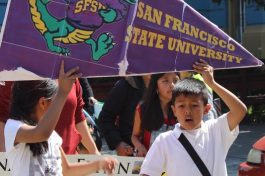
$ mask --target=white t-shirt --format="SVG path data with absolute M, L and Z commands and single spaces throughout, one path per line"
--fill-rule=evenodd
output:
M 227 114 L 223 114 L 220 118 L 212 120 L 208 120 L 207 122 L 201 124 L 201 128 L 194 130 L 184 130 L 180 129 L 180 124 L 176 124 L 174 130 L 160 134 L 155 141 L 149 150 L 141 168 L 141 174 L 145 174 L 151 176 L 160 176 L 162 172 L 166 172 L 168 176 L 202 176 L 198 168 L 178 139 L 181 133 L 183 133 L 201 158 L 211 174 L 211 175 L 216 176 L 226 176 L 227 172 L 225 160 L 229 149 L 232 144 L 240 132 L 238 126 L 231 132 L 228 125 Z
M 33 155 L 29 147 L 26 143 L 20 143 L 14 146 L 14 142 L 16 137 L 16 135 L 19 129 L 24 123 L 20 121 L 9 119 L 6 124 L 4 132 L 5 136 L 6 156 L 8 160 L 9 165 L 11 169 L 12 176 L 62 176 L 61 154 L 59 149 L 62 143 L 61 137 L 54 131 L 53 132 L 48 140 L 48 150 L 45 154 L 38 156 L 33 157 Z

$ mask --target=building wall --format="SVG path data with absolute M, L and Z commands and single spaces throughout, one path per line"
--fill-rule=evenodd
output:
M 217 25 L 221 28 L 225 30 L 228 24 L 228 3 L 224 1 L 223 1 L 219 4 L 213 3 L 212 0 L 185 0 L 186 4 L 187 3 L 204 16 L 211 21 Z
M 259 7 L 259 8 L 254 4 L 246 4 L 246 25 L 249 26 L 264 25 L 265 23 L 265 10 L 263 8 Z
M 7 4 L 7 0 L 0 0 L 0 25 L 2 26 L 3 21 L 6 9 Z
M 246 5 L 246 13 L 245 15 L 246 25 L 243 37 L 243 45 L 257 57 L 261 59 L 265 59 L 265 49 L 264 51 L 265 45 L 265 10 L 262 8 L 257 8 L 257 6 L 249 4 L 250 5 Z

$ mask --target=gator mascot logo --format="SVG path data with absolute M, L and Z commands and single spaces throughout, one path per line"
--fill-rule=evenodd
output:
M 120 20 L 124 18 L 127 12 L 130 5 L 136 4 L 136 0 L 64 0 L 66 4 L 67 8 L 66 13 L 66 17 L 62 19 L 58 19 L 52 15 L 48 8 L 48 4 L 53 0 L 29 0 L 30 10 L 32 20 L 35 26 L 43 36 L 46 42 L 48 49 L 52 52 L 64 55 L 66 56 L 70 55 L 70 50 L 59 45 L 59 43 L 68 44 L 74 44 L 83 42 L 90 45 L 91 51 L 91 56 L 94 61 L 98 61 L 103 56 L 107 54 L 114 46 L 113 37 L 107 32 L 101 33 L 96 40 L 92 38 L 93 33 L 98 29 L 105 23 L 113 23 Z

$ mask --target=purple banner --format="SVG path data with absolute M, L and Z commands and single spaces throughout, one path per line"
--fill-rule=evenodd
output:
M 61 60 L 65 60 L 66 68 L 78 66 L 85 77 L 96 77 L 140 74 L 162 72 L 191 70 L 194 62 L 199 59 L 204 59 L 217 69 L 249 67 L 261 66 L 263 63 L 255 57 L 234 40 L 184 2 L 177 0 L 144 0 L 140 1 L 132 0 L 29 0 L 9 0 L 1 35 L 1 44 L 0 53 L 1 57 L 0 72 L 0 80 L 25 80 L 45 78 L 56 78 Z

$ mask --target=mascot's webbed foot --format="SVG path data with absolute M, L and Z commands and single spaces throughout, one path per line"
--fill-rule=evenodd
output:
M 50 51 L 60 54 L 61 54 L 65 56 L 70 56 L 70 50 L 69 49 L 57 46 L 53 46 L 55 47 L 50 48 L 49 47 Z
M 50 32 L 46 32 L 44 35 L 48 49 L 53 52 L 56 53 L 61 54 L 65 56 L 69 56 L 70 54 L 70 50 L 67 48 L 63 48 L 65 47 L 58 46 L 54 44 L 54 38 L 58 37 L 56 35 L 56 37 L 51 34 Z
M 61 50 L 59 53 L 65 56 L 70 56 L 70 50 L 68 48 L 64 48 L 60 47 L 60 51 Z
M 117 17 L 117 12 L 113 9 L 109 8 L 107 9 L 103 9 L 99 10 L 99 14 L 102 18 L 105 23 L 110 23 L 114 22 Z
M 87 43 L 90 44 L 92 49 L 92 57 L 94 61 L 98 61 L 101 57 L 105 55 L 114 47 L 115 43 L 113 43 L 113 37 L 108 33 L 103 33 L 98 37 L 97 41 L 95 41 L 92 39 L 91 39 L 85 43 Z

